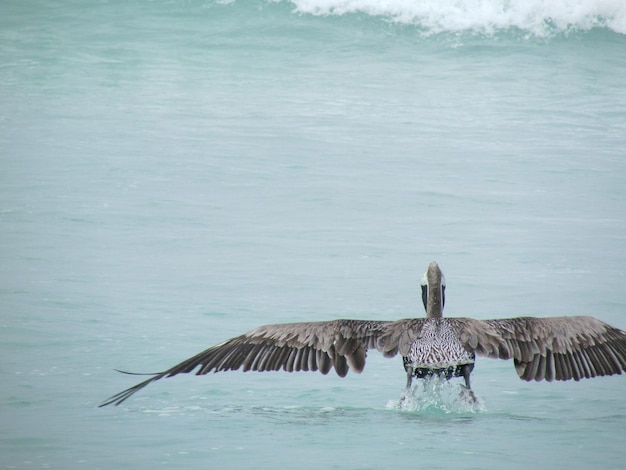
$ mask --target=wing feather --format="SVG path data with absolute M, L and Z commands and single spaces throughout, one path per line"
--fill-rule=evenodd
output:
M 367 349 L 376 348 L 387 357 L 393 357 L 399 350 L 404 351 L 417 335 L 423 319 L 408 319 L 393 322 L 383 321 L 341 320 L 270 325 L 261 326 L 249 332 L 216 345 L 131 388 L 112 396 L 100 405 L 119 404 L 153 381 L 198 369 L 196 375 L 202 375 L 219 371 L 236 370 L 242 367 L 244 371 L 274 371 L 282 369 L 286 371 L 319 371 L 323 374 L 327 374 L 333 366 L 339 376 L 345 377 L 350 369 L 358 373 L 364 370 Z
M 513 358 L 518 375 L 524 380 L 577 380 L 599 376 L 619 374 L 626 370 L 626 332 L 611 326 L 593 317 L 580 316 L 578 317 L 555 317 L 547 318 L 525 317 L 483 321 L 466 318 L 451 318 L 459 337 L 467 350 L 486 357 L 505 359 Z
M 553 381 L 555 376 L 555 369 L 554 356 L 552 352 L 552 350 L 547 350 L 546 355 L 546 361 L 545 380 L 549 381 Z
M 332 367 L 332 360 L 327 352 L 321 350 L 317 350 L 318 360 L 318 365 L 320 372 L 324 375 L 328 374 L 328 373 Z

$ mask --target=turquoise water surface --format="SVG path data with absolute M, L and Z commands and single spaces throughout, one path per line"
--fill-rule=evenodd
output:
M 138 381 L 113 369 L 154 373 L 260 324 L 350 318 L 390 320 L 422 315 L 419 281 L 430 260 L 437 260 L 447 276 L 447 315 L 484 319 L 517 316 L 591 315 L 626 330 L 626 4 L 620 1 L 462 0 L 320 0 L 38 1 L 3 1 L 0 21 L 0 468 L 119 469 L 167 468 L 430 469 L 623 468 L 625 456 L 626 378 L 622 376 L 562 383 L 527 383 L 518 379 L 512 363 L 479 358 L 471 380 L 480 403 L 471 407 L 458 398 L 459 382 L 419 384 L 409 406 L 398 406 L 405 379 L 401 361 L 370 351 L 365 373 L 341 379 L 334 374 L 232 373 L 177 377 L 155 382 L 119 407 L 97 408 L 104 399 Z

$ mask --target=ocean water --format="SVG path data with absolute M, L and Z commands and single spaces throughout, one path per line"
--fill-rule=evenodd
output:
M 0 14 L 0 468 L 119 469 L 168 468 L 431 469 L 624 468 L 626 416 L 626 378 L 621 376 L 562 383 L 525 383 L 518 379 L 510 362 L 479 359 L 471 379 L 480 404 L 471 407 L 458 398 L 458 382 L 418 384 L 408 406 L 398 406 L 405 378 L 400 358 L 385 359 L 373 350 L 363 374 L 233 373 L 179 376 L 154 383 L 118 407 L 96 407 L 107 397 L 136 383 L 137 378 L 113 371 L 159 372 L 214 344 L 262 324 L 341 318 L 398 319 L 422 314 L 419 281 L 429 261 L 437 260 L 447 276 L 447 315 L 481 318 L 589 314 L 626 330 L 626 3 L 620 0 L 280 0 L 26 1 L 4 0 Z

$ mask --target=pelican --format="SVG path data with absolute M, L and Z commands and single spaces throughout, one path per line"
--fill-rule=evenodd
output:
M 135 385 L 106 399 L 99 407 L 111 404 L 118 405 L 154 381 L 198 369 L 196 375 L 240 369 L 244 371 L 319 371 L 325 375 L 333 368 L 340 377 L 345 377 L 350 369 L 357 373 L 363 372 L 368 349 L 376 349 L 389 358 L 401 354 L 407 379 L 406 388 L 410 387 L 413 379 L 437 375 L 447 378 L 462 377 L 471 397 L 475 399 L 470 386 L 470 377 L 477 355 L 496 359 L 513 360 L 516 372 L 523 381 L 561 381 L 619 374 L 626 370 L 626 332 L 589 316 L 555 317 L 544 318 L 528 317 L 488 320 L 478 320 L 470 318 L 444 318 L 445 278 L 437 263 L 431 262 L 422 280 L 422 298 L 427 318 L 413 318 L 394 321 L 342 320 L 265 325 L 211 347 L 188 359 Z

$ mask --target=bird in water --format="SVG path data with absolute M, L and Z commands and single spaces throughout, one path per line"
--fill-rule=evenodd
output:
M 427 317 L 391 321 L 346 320 L 292 323 L 261 326 L 241 335 L 211 347 L 163 372 L 154 374 L 148 379 L 105 400 L 100 407 L 112 404 L 118 405 L 149 384 L 159 379 L 197 370 L 196 375 L 240 369 L 244 371 L 319 371 L 325 375 L 333 368 L 340 377 L 345 377 L 350 369 L 358 373 L 363 372 L 368 349 L 376 349 L 386 357 L 402 356 L 409 390 L 413 379 L 440 376 L 447 378 L 462 377 L 471 399 L 475 400 L 470 384 L 470 376 L 477 356 L 508 360 L 512 359 L 518 376 L 525 381 L 561 381 L 619 374 L 626 370 L 626 332 L 588 316 L 536 318 L 532 317 L 486 320 L 467 318 L 444 318 L 445 278 L 437 263 L 431 262 L 422 280 L 422 298 Z

